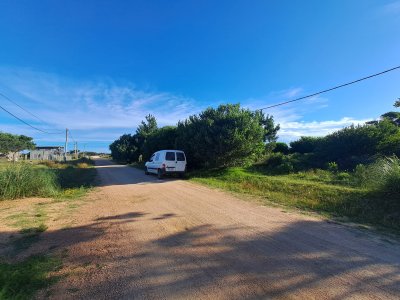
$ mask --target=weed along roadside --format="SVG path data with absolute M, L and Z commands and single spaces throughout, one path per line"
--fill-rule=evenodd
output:
M 398 200 L 398 177 L 400 166 L 400 160 L 395 158 L 381 160 L 370 166 L 368 170 L 358 170 L 359 172 L 349 173 L 345 176 L 322 170 L 313 170 L 293 174 L 281 175 L 273 174 L 261 166 L 246 168 L 231 168 L 207 171 L 200 171 L 192 172 L 189 177 L 191 181 L 222 189 L 236 193 L 254 196 L 263 203 L 268 205 L 272 203 L 318 213 L 342 221 L 351 221 L 375 226 L 386 231 L 390 231 L 399 234 L 400 224 Z M 380 180 L 375 179 L 381 169 L 392 170 L 385 176 L 380 174 Z
M 96 171 L 90 159 L 80 159 L 61 163 L 49 161 L 37 163 L 11 163 L 3 166 L 0 170 L 0 229 L 1 233 L 0 240 L 0 299 L 31 299 L 37 291 L 50 285 L 58 280 L 57 272 L 62 267 L 62 258 L 67 254 L 55 248 L 44 248 L 32 254 L 31 249 L 42 240 L 42 236 L 53 229 L 55 223 L 59 227 L 68 228 L 72 225 L 70 217 L 85 201 L 84 197 L 94 184 L 96 175 Z

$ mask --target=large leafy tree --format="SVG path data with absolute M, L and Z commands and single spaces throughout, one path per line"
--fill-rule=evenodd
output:
M 34 149 L 35 145 L 33 141 L 33 138 L 23 135 L 12 135 L 14 134 L 0 132 L 0 153 L 6 154 L 11 153 L 12 155 L 12 159 L 15 160 L 16 156 L 16 154 L 23 150 L 27 150 Z
M 165 126 L 154 131 L 152 135 L 148 136 L 145 143 L 143 147 L 143 157 L 146 161 L 153 153 L 159 150 L 166 149 L 176 149 L 177 127 L 175 126 Z
M 139 146 L 136 135 L 126 134 L 124 134 L 118 139 L 113 142 L 110 146 L 111 154 L 112 158 L 118 161 L 123 161 L 130 162 L 137 161 L 139 154 Z
M 245 164 L 252 161 L 264 151 L 265 143 L 276 142 L 279 127 L 274 124 L 273 116 L 265 115 L 260 111 L 256 112 L 241 108 L 239 104 L 233 105 L 229 104 L 220 106 L 216 109 L 209 108 L 197 115 L 193 115 L 183 122 L 179 122 L 177 127 L 169 126 L 158 128 L 155 116 L 147 115 L 145 121 L 141 122 L 134 135 L 123 135 L 109 146 L 114 159 L 125 161 L 136 161 L 141 154 L 145 160 L 154 152 L 162 149 L 177 148 L 185 151 L 192 166 L 197 167 L 211 166 L 215 167 Z
M 146 151 L 145 146 L 147 139 L 153 135 L 157 130 L 157 122 L 154 116 L 149 114 L 145 118 L 137 128 L 135 135 L 127 134 L 123 134 L 120 138 L 116 140 L 109 146 L 111 153 L 112 158 L 119 161 L 130 162 L 138 161 L 140 156 Z
M 220 105 L 217 109 L 209 108 L 197 115 L 192 115 L 186 120 L 178 124 L 177 135 L 177 144 L 179 148 L 184 149 L 192 166 L 209 166 L 216 167 L 238 165 L 242 165 L 254 160 L 263 151 L 265 142 L 276 140 L 276 133 L 279 127 L 273 125 L 273 118 L 265 115 L 259 111 L 254 112 L 247 109 L 241 108 L 239 104 L 228 104 L 226 105 Z
M 156 118 L 152 115 L 150 114 L 145 117 L 145 120 L 147 121 L 142 121 L 140 125 L 138 127 L 136 131 L 136 134 L 141 137 L 146 138 L 155 132 L 158 128 Z

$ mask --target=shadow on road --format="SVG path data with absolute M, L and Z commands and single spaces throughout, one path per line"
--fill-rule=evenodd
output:
M 158 217 L 152 217 L 144 212 L 133 212 L 126 214 L 99 218 L 90 225 L 42 233 L 39 240 L 26 249 L 26 253 L 34 254 L 45 245 L 49 252 L 76 246 L 73 256 L 69 258 L 69 263 L 78 267 L 86 262 L 107 267 L 82 274 L 84 278 L 84 288 L 76 281 L 72 281 L 70 288 L 78 293 L 79 298 L 115 297 L 130 298 L 163 295 L 168 298 L 198 296 L 223 295 L 227 298 L 236 299 L 242 298 L 287 297 L 293 295 L 303 298 L 311 297 L 340 299 L 353 297 L 380 296 L 391 296 L 395 299 L 400 293 L 400 258 L 380 245 L 376 249 L 365 247 L 354 249 L 354 245 L 347 245 L 329 238 L 322 240 L 312 236 L 312 232 L 320 230 L 319 222 L 303 221 L 292 224 L 276 232 L 254 232 L 243 236 L 243 232 L 249 232 L 249 228 L 236 227 L 222 228 L 207 224 L 183 229 L 154 240 L 123 243 L 113 239 L 113 248 L 109 248 L 106 240 L 96 246 L 101 248 L 86 249 L 93 243 L 104 239 L 104 233 L 112 230 L 109 223 L 127 220 L 158 222 L 164 218 L 171 218 L 175 214 L 164 214 Z M 103 276 L 107 277 L 107 281 L 97 280 Z

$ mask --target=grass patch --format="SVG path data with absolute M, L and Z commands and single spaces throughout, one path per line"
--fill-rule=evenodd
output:
M 50 276 L 50 273 L 58 270 L 61 266 L 61 259 L 55 257 L 40 255 L 42 256 L 33 256 L 25 260 L 26 261 L 11 264 L 2 262 L 0 262 L 0 299 L 32 299 L 37 291 L 50 285 L 56 282 L 58 278 L 54 276 Z
M 45 205 L 41 203 L 37 203 L 30 210 L 12 214 L 5 218 L 8 222 L 10 226 L 23 230 L 26 228 L 31 228 L 38 227 L 45 223 L 48 218 L 48 216 Z
M 290 175 L 265 175 L 242 168 L 231 168 L 228 169 L 198 172 L 190 174 L 191 180 L 211 186 L 239 193 L 258 196 L 262 199 L 276 203 L 305 210 L 313 211 L 334 217 L 346 217 L 352 220 L 359 222 L 389 227 L 393 229 L 400 229 L 400 219 L 387 218 L 394 212 L 380 207 L 381 200 L 377 194 L 372 190 L 367 188 L 332 184 L 322 180 L 318 181 L 314 178 L 309 179 L 304 174 L 300 176 L 292 174 Z
M 48 169 L 37 169 L 32 165 L 24 163 L 14 163 L 9 165 L 0 171 L 0 199 L 13 199 L 34 196 L 50 197 L 56 195 L 58 191 L 56 174 Z
M 94 183 L 96 174 L 96 170 L 92 167 L 93 163 L 91 160 L 83 158 L 75 161 L 62 162 L 46 161 L 39 164 L 21 163 L 10 163 L 0 170 L 0 200 L 21 198 L 28 197 L 64 197 L 69 198 L 78 197 L 84 194 Z

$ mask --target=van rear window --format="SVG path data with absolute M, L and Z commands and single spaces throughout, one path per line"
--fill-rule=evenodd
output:
M 176 153 L 177 157 L 177 161 L 185 161 L 185 157 L 183 153 L 182 152 L 178 152 Z
M 166 157 L 164 158 L 168 161 L 175 161 L 175 152 L 166 152 Z

